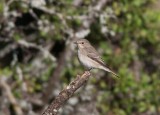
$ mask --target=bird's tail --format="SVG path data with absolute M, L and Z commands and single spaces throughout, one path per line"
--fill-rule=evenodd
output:
M 111 73 L 117 77 L 119 77 L 119 76 L 108 68 L 103 66 L 102 69 L 106 71 Z

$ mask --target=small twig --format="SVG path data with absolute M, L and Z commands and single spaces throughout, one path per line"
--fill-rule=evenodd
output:
M 16 113 L 16 115 L 23 115 L 22 109 L 21 108 L 18 103 L 16 99 L 13 95 L 11 91 L 11 89 L 9 85 L 8 85 L 4 79 L 2 79 L 3 77 L 0 79 L 0 86 L 5 90 L 6 96 L 7 94 L 8 99 L 13 106 L 14 109 Z
M 35 48 L 41 51 L 44 55 L 44 56 L 50 58 L 54 63 L 56 60 L 56 58 L 47 50 L 40 46 L 33 43 L 30 43 L 24 40 L 20 40 L 19 39 L 18 44 L 22 45 L 26 47 L 30 47 Z
M 91 75 L 89 71 L 86 71 L 85 73 L 80 76 L 78 74 L 77 76 L 65 89 L 61 91 L 57 97 L 55 99 L 42 114 L 43 115 L 57 115 L 58 111 L 63 104 L 73 95 L 75 91 L 85 84 L 88 79 L 89 79 L 90 75 Z
M 13 43 L 8 45 L 0 51 L 0 58 L 2 58 L 12 51 L 13 50 L 17 48 L 15 47 L 17 47 L 15 43 Z M 1 40 L 0 39 L 0 41 L 1 41 Z

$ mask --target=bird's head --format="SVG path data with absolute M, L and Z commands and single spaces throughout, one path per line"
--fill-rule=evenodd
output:
M 90 46 L 90 44 L 88 40 L 84 39 L 80 38 L 82 39 L 78 39 L 73 42 L 79 47 L 77 48 L 84 48 Z

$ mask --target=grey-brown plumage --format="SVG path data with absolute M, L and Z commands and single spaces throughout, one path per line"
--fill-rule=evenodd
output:
M 113 72 L 106 66 L 104 62 L 101 58 L 101 57 L 97 51 L 95 49 L 89 42 L 88 40 L 84 39 L 78 39 L 73 43 L 76 43 L 78 47 L 78 57 L 80 62 L 86 67 L 88 68 L 86 69 L 92 70 L 90 69 L 96 68 L 104 70 L 113 74 L 116 76 L 119 76 Z

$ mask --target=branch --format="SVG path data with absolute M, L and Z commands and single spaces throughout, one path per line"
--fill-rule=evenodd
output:
M 57 97 L 55 99 L 42 114 L 43 115 L 57 115 L 57 113 L 61 106 L 73 95 L 75 91 L 85 84 L 88 79 L 89 79 L 90 75 L 91 75 L 89 71 L 85 71 L 81 76 L 77 75 L 77 76 L 65 89 L 61 91 Z
M 3 58 L 9 53 L 13 50 L 17 48 L 17 45 L 14 43 L 7 45 L 5 48 L 1 49 L 0 56 L 0 58 Z M 1 36 L 0 38 L 1 39 Z M 0 41 L 1 43 L 1 40 Z
M 14 109 L 16 113 L 16 115 L 23 115 L 23 112 L 16 99 L 12 93 L 11 90 L 10 86 L 7 84 L 5 80 L 1 78 L 0 81 L 0 85 L 5 91 L 6 95 L 8 98 L 8 99 L 13 106 Z
M 24 40 L 19 40 L 18 43 L 19 44 L 26 47 L 30 47 L 35 48 L 39 50 L 44 54 L 45 58 L 48 57 L 51 61 L 55 62 L 56 60 L 56 59 L 49 51 L 45 49 L 41 46 L 37 45 L 33 43 L 28 42 Z

